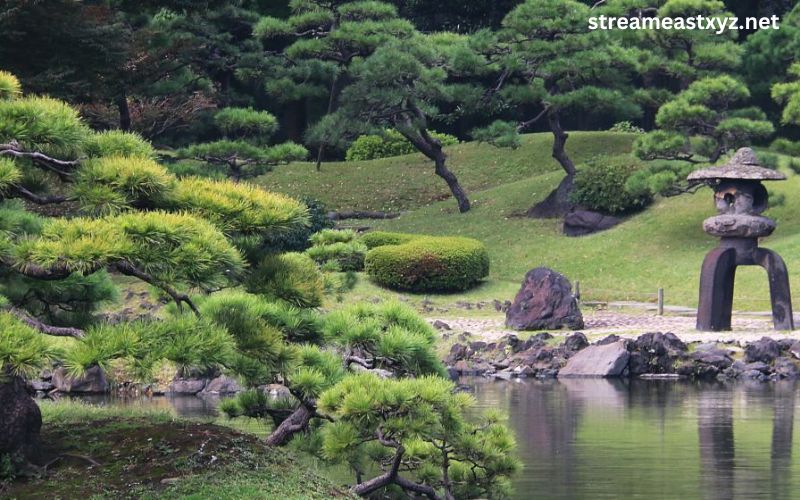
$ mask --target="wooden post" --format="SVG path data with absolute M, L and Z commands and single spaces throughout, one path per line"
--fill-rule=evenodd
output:
M 664 289 L 659 287 L 658 292 L 658 314 L 659 316 L 663 315 L 664 311 Z
M 576 280 L 575 283 L 575 292 L 574 296 L 578 302 L 579 301 L 580 301 L 581 296 L 580 287 L 580 281 Z

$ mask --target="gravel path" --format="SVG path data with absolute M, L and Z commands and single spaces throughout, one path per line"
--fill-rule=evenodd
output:
M 660 316 L 650 313 L 635 313 L 607 310 L 591 310 L 584 312 L 585 327 L 581 332 L 591 337 L 602 337 L 613 333 L 623 337 L 634 338 L 646 332 L 673 332 L 686 342 L 703 341 L 726 341 L 731 340 L 745 342 L 757 340 L 764 336 L 787 336 L 800 338 L 800 329 L 790 333 L 775 332 L 772 328 L 771 318 L 768 313 L 735 313 L 732 320 L 733 330 L 728 332 L 698 332 L 695 328 L 695 314 L 667 314 Z M 453 333 L 470 332 L 473 340 L 495 341 L 505 335 L 520 333 L 504 328 L 504 316 L 499 316 L 488 318 L 429 318 L 430 323 L 439 320 L 449 325 Z M 565 336 L 573 332 L 564 330 L 549 332 L 556 336 Z M 800 325 L 800 317 L 796 316 L 795 323 Z

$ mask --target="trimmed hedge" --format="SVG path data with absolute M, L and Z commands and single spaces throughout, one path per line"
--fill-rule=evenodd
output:
M 365 244 L 368 249 L 372 249 L 378 247 L 388 245 L 397 245 L 406 243 L 418 237 L 417 235 L 382 231 L 374 231 L 365 234 L 360 238 L 361 242 Z
M 371 242 L 400 241 L 408 239 L 398 244 L 385 243 L 371 249 L 367 254 L 365 261 L 365 270 L 372 280 L 382 286 L 398 290 L 417 292 L 446 292 L 467 290 L 489 274 L 489 259 L 488 252 L 482 242 L 470 238 L 406 235 L 399 233 L 385 233 Z

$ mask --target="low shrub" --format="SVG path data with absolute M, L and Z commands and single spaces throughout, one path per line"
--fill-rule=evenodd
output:
M 359 161 L 376 159 L 409 154 L 417 152 L 415 147 L 397 131 L 389 129 L 380 135 L 363 135 L 357 138 L 351 145 L 346 152 L 346 161 Z M 435 132 L 431 132 L 431 136 L 440 141 L 443 146 L 453 145 L 458 143 L 458 139 L 451 135 Z
M 387 245 L 397 245 L 409 242 L 417 236 L 411 234 L 380 231 L 373 231 L 362 235 L 360 239 L 366 246 L 369 249 Z
M 800 157 L 800 141 L 792 141 L 788 139 L 782 138 L 776 138 L 770 146 L 770 150 L 771 149 L 779 153 L 786 154 L 786 155 Z
M 397 290 L 420 292 L 445 292 L 467 290 L 489 274 L 489 256 L 484 244 L 471 238 L 422 236 L 406 235 L 412 238 L 408 241 L 398 244 L 387 244 L 373 248 L 367 254 L 365 261 L 365 269 L 370 278 L 380 285 Z
M 368 248 L 358 239 L 355 231 L 349 230 L 324 229 L 310 236 L 312 245 L 305 253 L 325 270 L 332 271 L 359 271 L 363 270 L 365 256 Z
M 608 131 L 610 132 L 625 133 L 644 134 L 645 130 L 635 125 L 629 121 L 622 121 L 614 124 Z
M 306 255 L 299 253 L 286 253 L 266 256 L 252 272 L 248 279 L 246 284 L 248 291 L 276 299 L 280 299 L 298 307 L 318 307 L 322 304 L 325 288 L 323 276 L 315 263 Z
M 350 242 L 338 242 L 330 244 L 320 245 L 315 245 L 306 250 L 306 254 L 317 263 L 329 270 L 335 270 L 330 266 L 334 263 L 337 271 L 361 271 L 364 267 L 364 259 L 367 251 L 367 247 L 359 241 L 352 241 Z
M 595 157 L 580 168 L 575 176 L 573 191 L 570 196 L 572 201 L 589 209 L 608 214 L 623 214 L 633 212 L 644 208 L 653 200 L 648 190 L 642 189 L 633 190 L 627 182 L 630 177 L 642 167 L 632 158 L 621 158 Z

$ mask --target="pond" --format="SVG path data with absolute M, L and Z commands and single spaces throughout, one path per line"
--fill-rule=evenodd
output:
M 500 409 L 506 412 L 518 440 L 519 452 L 524 468 L 515 481 L 516 498 L 576 499 L 581 498 L 788 498 L 800 491 L 800 468 L 793 455 L 797 440 L 793 429 L 800 385 L 790 382 L 763 384 L 733 384 L 666 381 L 581 379 L 541 381 L 497 381 L 481 378 L 465 378 L 460 381 L 478 399 L 478 409 Z M 195 418 L 214 418 L 217 400 L 183 397 L 128 401 L 124 404 L 171 407 L 178 415 Z

